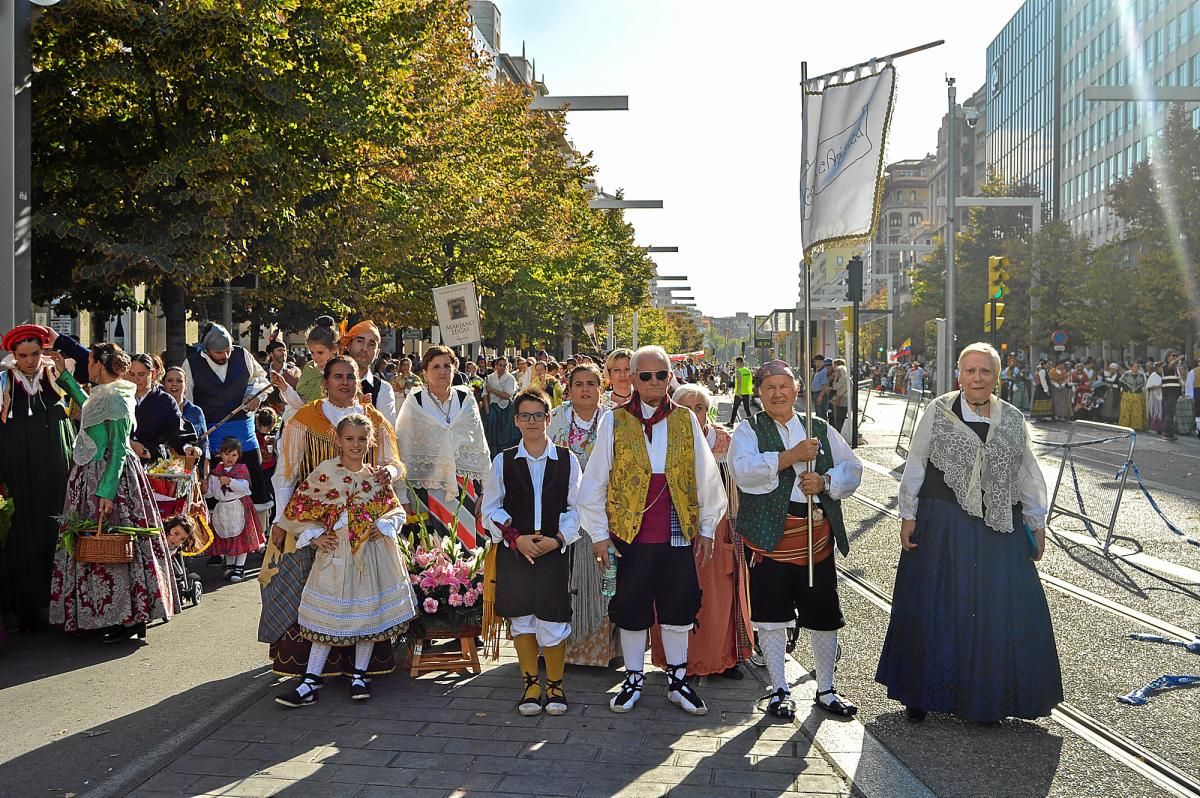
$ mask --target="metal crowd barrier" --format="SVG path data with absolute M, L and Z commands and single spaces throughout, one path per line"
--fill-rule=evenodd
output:
M 1087 421 L 1072 421 L 1065 442 L 1039 442 L 1043 445 L 1062 449 L 1062 454 L 1050 506 L 1048 523 L 1057 517 L 1066 516 L 1082 521 L 1089 534 L 1099 542 L 1098 528 L 1105 530 L 1103 549 L 1107 554 L 1114 535 L 1119 510 L 1134 457 L 1136 435 L 1133 429 L 1116 425 Z M 1084 472 L 1082 483 L 1075 462 L 1076 450 L 1085 447 L 1102 447 L 1109 444 L 1107 451 L 1124 456 L 1124 462 L 1113 478 L 1101 481 L 1088 472 Z

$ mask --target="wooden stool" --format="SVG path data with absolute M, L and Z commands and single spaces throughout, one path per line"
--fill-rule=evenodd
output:
M 457 635 L 445 634 L 430 638 L 416 638 L 413 643 L 410 676 L 414 678 L 423 673 L 437 671 L 464 671 L 476 674 L 482 673 L 475 638 L 478 633 L 476 628 Z M 460 652 L 451 651 L 430 653 L 422 653 L 429 639 L 447 639 L 458 639 Z

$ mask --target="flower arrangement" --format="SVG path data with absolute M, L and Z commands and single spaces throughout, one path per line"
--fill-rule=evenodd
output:
M 482 622 L 484 563 L 484 550 L 467 548 L 453 535 L 444 536 L 430 530 L 423 524 L 412 540 L 400 537 L 401 555 L 409 573 L 419 612 L 410 625 L 410 636 L 416 638 L 430 635 L 432 629 L 444 635 L 446 631 L 478 629 Z

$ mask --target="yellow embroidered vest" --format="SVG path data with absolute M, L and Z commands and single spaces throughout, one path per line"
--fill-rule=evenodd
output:
M 614 439 L 613 462 L 610 474 L 606 506 L 611 535 L 627 543 L 632 542 L 640 530 L 652 473 L 643 426 L 628 411 L 618 410 L 613 412 Z M 668 416 L 668 433 L 666 477 L 671 497 L 685 538 L 692 540 L 698 532 L 699 507 L 694 458 L 694 445 L 690 411 L 680 407 Z

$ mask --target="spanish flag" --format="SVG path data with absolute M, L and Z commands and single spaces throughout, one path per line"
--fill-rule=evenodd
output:
M 911 338 L 906 338 L 895 355 L 898 357 L 911 357 L 912 353 Z

